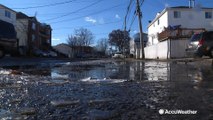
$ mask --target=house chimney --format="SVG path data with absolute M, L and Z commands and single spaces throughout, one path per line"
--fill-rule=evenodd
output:
M 194 9 L 195 5 L 195 0 L 192 0 L 192 6 Z
M 189 8 L 191 8 L 191 0 L 189 0 Z
M 195 6 L 195 0 L 189 0 L 189 8 L 194 8 Z

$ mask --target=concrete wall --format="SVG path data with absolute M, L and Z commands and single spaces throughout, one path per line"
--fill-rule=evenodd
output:
M 169 47 L 169 41 L 165 41 L 161 42 L 157 44 L 152 45 L 145 48 L 145 58 L 150 59 L 158 59 L 156 58 L 162 59 L 166 59 L 170 57 L 169 49 L 168 45 Z
M 145 58 L 150 59 L 155 59 L 159 58 L 160 59 L 177 58 L 181 58 L 186 57 L 186 55 L 185 51 L 188 41 L 187 39 L 183 40 L 171 40 L 171 41 L 169 40 L 161 42 L 160 42 L 157 44 L 149 46 L 145 48 Z
M 152 45 L 144 48 L 145 52 L 144 50 L 145 56 L 145 58 L 148 59 L 156 59 L 158 55 L 157 54 L 158 45 L 156 44 L 154 45 Z
M 171 43 L 171 58 L 181 58 L 186 57 L 186 54 L 185 49 L 187 48 L 188 40 L 186 39 L 182 40 L 172 40 Z

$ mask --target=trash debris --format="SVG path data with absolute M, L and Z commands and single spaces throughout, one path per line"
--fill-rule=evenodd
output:
M 51 80 L 47 81 L 49 80 L 40 81 L 40 83 L 49 84 L 64 84 L 70 82 L 66 80 L 63 80 L 59 79 L 61 80 L 57 79 L 53 79 Z
M 57 100 L 49 102 L 54 106 L 57 107 L 64 107 L 72 105 L 75 105 L 80 103 L 80 100 L 69 101 L 65 100 Z
M 88 77 L 80 80 L 80 81 L 84 82 L 97 83 L 119 83 L 128 81 L 129 80 L 123 79 L 115 79 L 105 78 L 101 79 L 97 78 Z
M 11 70 L 0 70 L 0 75 L 7 75 L 11 74 Z
M 19 111 L 21 115 L 32 115 L 36 114 L 36 109 L 34 108 L 23 108 Z

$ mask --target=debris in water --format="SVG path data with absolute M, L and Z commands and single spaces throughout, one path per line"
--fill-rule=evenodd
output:
M 63 100 L 59 100 L 57 101 L 52 101 L 50 102 L 53 106 L 58 107 L 66 107 L 67 106 L 79 104 L 80 100 L 68 101 Z
M 55 79 L 48 81 L 49 80 L 40 81 L 41 83 L 48 84 L 65 84 L 69 82 L 70 81 L 64 80 Z
M 85 82 L 98 83 L 102 83 L 100 82 L 107 83 L 119 83 L 129 81 L 125 79 L 115 79 L 105 78 L 101 79 L 89 77 L 87 78 L 82 79 L 79 81 Z
M 11 71 L 9 70 L 0 70 L 0 74 L 3 75 L 7 75 L 11 74 Z
M 32 115 L 36 114 L 36 112 L 35 108 L 23 108 L 20 112 L 21 115 Z

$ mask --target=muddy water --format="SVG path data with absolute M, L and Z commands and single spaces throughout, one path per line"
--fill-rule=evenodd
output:
M 211 67 L 200 67 L 193 63 L 189 64 L 173 62 L 164 62 L 148 61 L 144 62 L 140 61 L 126 61 L 99 60 L 95 61 L 73 62 L 58 64 L 43 64 L 39 66 L 15 66 L 3 68 L 0 71 L 1 76 L 0 79 L 0 119 L 53 119 L 83 119 L 87 120 L 94 119 L 122 119 L 126 120 L 131 119 L 187 119 L 212 119 L 213 105 L 213 74 Z M 168 110 L 196 110 L 198 114 L 188 115 L 175 115 L 167 114 L 159 115 L 159 109 Z

